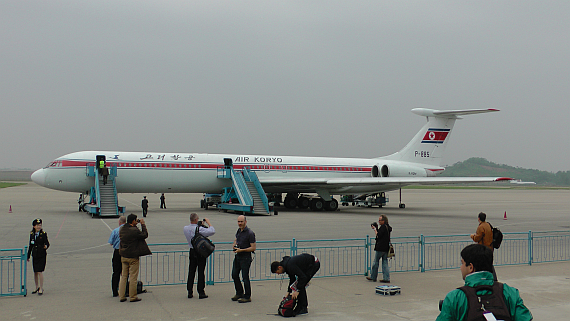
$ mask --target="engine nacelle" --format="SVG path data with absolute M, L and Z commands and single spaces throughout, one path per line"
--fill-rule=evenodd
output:
M 378 164 L 373 166 L 371 173 L 372 177 L 427 177 L 428 175 L 425 168 L 417 166 L 404 164 Z

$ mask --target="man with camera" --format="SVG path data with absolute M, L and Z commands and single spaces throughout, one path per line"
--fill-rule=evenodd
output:
M 183 227 L 184 235 L 186 236 L 190 250 L 189 253 L 189 269 L 187 283 L 188 298 L 193 298 L 193 287 L 196 270 L 198 270 L 198 277 L 197 290 L 199 295 L 199 299 L 203 299 L 208 298 L 205 292 L 205 269 L 207 258 L 203 257 L 196 251 L 194 249 L 191 241 L 195 234 L 197 226 L 200 234 L 206 237 L 211 236 L 215 234 L 215 230 L 208 218 L 206 218 L 202 221 L 199 220 L 199 216 L 195 213 L 191 213 L 190 218 L 190 224 Z
M 144 219 L 137 219 L 137 215 L 133 214 L 128 214 L 127 221 L 119 230 L 120 245 L 119 252 L 121 256 L 122 269 L 119 287 L 120 302 L 126 301 L 126 289 L 127 277 L 129 280 L 129 292 L 130 302 L 137 302 L 142 300 L 137 297 L 137 285 L 139 269 L 139 257 L 152 254 L 145 240 L 148 235 Z M 141 230 L 136 226 L 139 222 L 141 225 Z
M 240 215 L 237 220 L 238 222 L 238 229 L 236 233 L 236 237 L 233 244 L 233 250 L 235 254 L 232 271 L 232 277 L 234 282 L 236 293 L 231 299 L 240 303 L 244 303 L 251 302 L 251 288 L 249 276 L 249 272 L 252 260 L 252 255 L 250 254 L 256 250 L 256 242 L 255 233 L 247 227 L 246 217 L 244 215 Z M 243 287 L 239 278 L 240 271 L 241 271 L 243 282 Z

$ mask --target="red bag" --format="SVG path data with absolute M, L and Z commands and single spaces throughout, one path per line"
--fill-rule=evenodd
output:
M 297 299 L 293 299 L 291 295 L 286 296 L 288 297 L 284 297 L 280 304 L 278 308 L 278 314 L 284 317 L 294 317 L 295 315 L 294 309 L 295 309 L 297 303 Z

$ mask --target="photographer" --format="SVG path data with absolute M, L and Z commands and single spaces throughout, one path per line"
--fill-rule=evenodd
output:
M 196 271 L 198 268 L 198 277 L 197 290 L 199 295 L 199 299 L 204 299 L 208 297 L 205 292 L 205 268 L 207 260 L 196 252 L 193 247 L 191 241 L 195 234 L 197 226 L 199 226 L 199 233 L 206 237 L 211 236 L 215 234 L 215 230 L 208 218 L 205 218 L 203 222 L 199 220 L 199 215 L 193 212 L 190 216 L 190 225 L 184 226 L 183 230 L 189 245 L 190 250 L 189 253 L 189 269 L 187 283 L 188 298 L 193 298 L 193 287 Z
M 388 223 L 388 219 L 386 215 L 382 214 L 379 218 L 378 225 L 375 221 L 371 226 L 375 233 L 376 234 L 374 251 L 376 252 L 370 276 L 367 276 L 366 279 L 370 281 L 376 282 L 378 275 L 379 261 L 382 257 L 382 270 L 383 278 L 380 282 L 386 283 L 390 282 L 389 268 L 388 263 L 388 253 L 390 245 L 390 235 L 392 228 Z
M 122 269 L 119 287 L 120 302 L 126 301 L 126 288 L 127 278 L 130 280 L 129 285 L 129 292 L 130 302 L 137 302 L 141 300 L 137 295 L 137 285 L 139 269 L 139 257 L 152 254 L 145 241 L 148 235 L 144 219 L 139 220 L 135 214 L 129 214 L 127 218 L 127 223 L 122 226 L 119 231 L 120 245 L 119 252 L 121 256 Z M 142 231 L 136 226 L 140 222 Z

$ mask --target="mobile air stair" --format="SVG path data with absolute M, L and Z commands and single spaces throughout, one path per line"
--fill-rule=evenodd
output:
M 118 206 L 118 199 L 116 187 L 117 167 L 110 164 L 109 169 L 109 174 L 107 180 L 107 184 L 103 184 L 103 177 L 96 168 L 95 164 L 91 165 L 88 165 L 86 169 L 86 175 L 94 178 L 95 185 L 89 190 L 90 199 L 89 203 L 80 204 L 83 210 L 91 214 L 92 217 L 117 217 L 125 211 L 125 207 Z
M 253 214 L 270 215 L 274 215 L 273 204 L 269 203 L 266 195 L 261 185 L 255 172 L 246 167 L 241 170 L 233 170 L 232 159 L 224 159 L 224 166 L 219 168 L 217 172 L 217 177 L 221 179 L 232 179 L 232 187 L 224 188 L 222 196 L 221 202 L 217 207 L 221 209 Z

